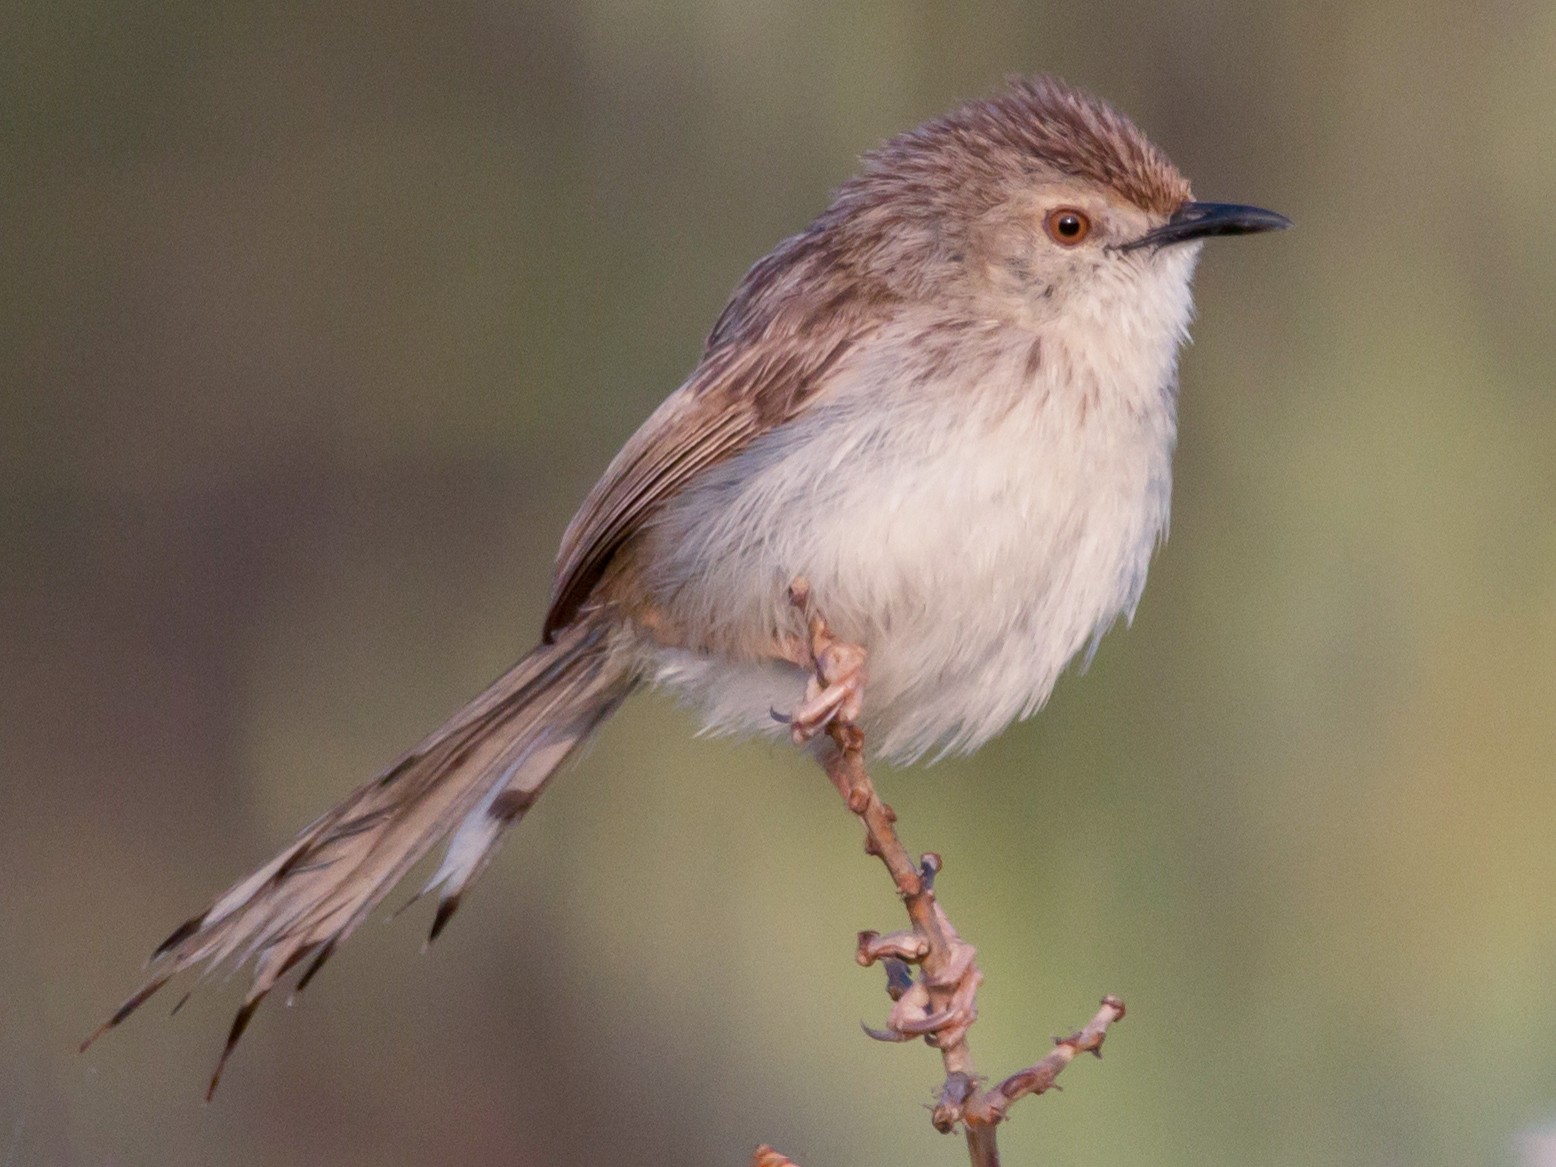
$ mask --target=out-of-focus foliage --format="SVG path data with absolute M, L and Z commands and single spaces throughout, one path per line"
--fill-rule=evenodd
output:
M 1137 618 L 1043 714 L 969 761 L 879 776 L 912 844 L 944 853 L 943 895 L 988 971 L 974 1048 L 990 1073 L 1017 1068 L 1114 991 L 1130 1003 L 1103 1065 L 1077 1064 L 1060 1094 L 1024 1104 L 1003 1139 L 1011 1163 L 1448 1164 L 1513 1162 L 1522 1133 L 1556 1116 L 1556 767 L 1556 9 L 1546 0 L 1346 4 L 1060 0 L 1033 6 L 755 2 L 132 4 L 12 4 L 0 28 L 0 968 L 0 1164 L 741 1164 L 765 1140 L 808 1165 L 960 1162 L 923 1113 L 939 1068 L 931 1051 L 873 1046 L 854 1023 L 884 1015 L 879 978 L 851 965 L 854 930 L 898 923 L 888 888 L 820 774 L 789 751 L 704 741 L 663 701 L 636 701 L 526 822 L 435 951 L 416 957 L 425 908 L 355 938 L 296 1011 L 264 1011 L 210 1110 L 198 1098 L 238 989 L 213 982 L 170 1024 L 151 1011 L 81 1058 L 73 1045 L 124 992 L 159 935 L 427 729 L 531 643 L 559 530 L 612 451 L 693 363 L 702 334 L 746 265 L 815 212 L 864 147 L 1018 71 L 1054 70 L 1111 98 L 1139 120 L 1210 197 L 1272 205 L 1298 222 L 1286 235 L 1206 248 L 1195 346 L 1185 355 L 1175 529 Z

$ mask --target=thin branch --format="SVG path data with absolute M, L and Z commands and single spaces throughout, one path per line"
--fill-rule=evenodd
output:
M 863 760 L 863 735 L 856 722 L 865 682 L 863 650 L 834 639 L 823 617 L 811 608 L 808 583 L 797 579 L 790 587 L 790 600 L 805 614 L 809 631 L 808 662 L 816 674 L 801 712 L 810 712 L 809 723 L 797 716 L 793 724 L 797 742 L 821 730 L 830 740 L 821 760 L 827 774 L 865 830 L 867 853 L 882 859 L 906 908 L 912 929 L 883 936 L 874 932 L 860 932 L 855 958 L 861 965 L 884 964 L 893 1005 L 886 1028 L 865 1030 L 879 1040 L 900 1042 L 920 1037 L 940 1051 L 946 1076 L 930 1116 L 935 1128 L 945 1134 L 962 1125 L 973 1167 L 999 1167 L 996 1129 L 1015 1100 L 1049 1090 L 1058 1074 L 1081 1052 L 1099 1053 L 1109 1026 L 1124 1016 L 1124 1003 L 1111 995 L 1083 1030 L 1057 1041 L 1054 1050 L 1034 1065 L 985 1090 L 975 1070 L 966 1034 L 977 1016 L 976 993 L 982 979 L 974 948 L 960 937 L 935 898 L 934 880 L 942 865 L 938 854 L 927 853 L 915 864 L 895 832 L 896 814 L 878 795 Z M 768 1162 L 761 1161 L 759 1148 L 757 1167 L 781 1167 L 789 1162 L 780 1156 Z M 920 976 L 914 980 L 910 965 L 920 966 Z
M 1003 1120 L 1010 1105 L 1023 1096 L 1040 1094 L 1054 1086 L 1058 1074 L 1080 1053 L 1090 1053 L 1100 1059 L 1104 1040 L 1110 1025 L 1124 1016 L 1126 1011 L 1123 1001 L 1111 995 L 1104 998 L 1097 1013 L 1083 1029 L 1065 1038 L 1056 1039 L 1054 1050 L 1035 1065 L 1012 1075 L 991 1089 L 977 1092 L 963 1106 L 963 1122 L 993 1126 Z

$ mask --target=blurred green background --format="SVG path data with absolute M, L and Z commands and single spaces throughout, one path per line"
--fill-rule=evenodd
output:
M 1271 205 L 1299 223 L 1285 236 L 1209 246 L 1199 276 L 1200 323 L 1185 359 L 1174 529 L 1132 630 L 1109 637 L 1087 678 L 1065 680 L 1047 711 L 969 760 L 877 776 L 912 845 L 944 853 L 943 897 L 988 973 L 973 1048 L 989 1073 L 1025 1065 L 1114 991 L 1131 1005 L 1103 1064 L 1077 1063 L 1060 1093 L 1023 1104 L 1001 1138 L 1010 1164 L 1508 1164 L 1556 1115 L 1556 335 L 1556 7 L 1547 0 L 1243 4 L 1062 0 L 1032 6 L 822 2 L 84 3 L 8 5 L 0 22 L 0 971 L 0 1164 L 739 1164 L 765 1139 L 808 1166 L 966 1162 L 926 1121 L 940 1063 L 931 1050 L 872 1045 L 855 1024 L 884 1018 L 880 976 L 852 965 L 855 929 L 897 927 L 900 910 L 823 777 L 787 749 L 703 741 L 667 702 L 636 700 L 522 827 L 436 949 L 416 956 L 430 909 L 361 932 L 296 1009 L 262 1012 L 211 1108 L 199 1099 L 241 986 L 213 982 L 171 1023 L 162 1001 L 83 1057 L 73 1046 L 125 994 L 153 942 L 448 713 L 533 642 L 559 531 L 614 449 L 693 364 L 706 329 L 746 266 L 818 210 L 864 148 L 1020 71 L 1054 70 L 1120 104 L 1192 175 L 1199 196 Z

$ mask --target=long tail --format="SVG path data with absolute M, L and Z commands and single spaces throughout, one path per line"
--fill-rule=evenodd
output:
M 442 862 L 420 894 L 438 889 L 439 903 L 430 935 L 435 940 L 459 905 L 461 894 L 490 861 L 503 831 L 523 816 L 560 765 L 621 702 L 634 685 L 633 674 L 609 646 L 610 626 L 582 620 L 530 654 L 390 768 L 303 830 L 291 846 L 179 927 L 155 951 L 147 981 L 84 1043 L 82 1049 L 125 1019 L 175 975 L 198 964 L 208 973 L 220 965 L 253 963 L 253 981 L 233 1023 L 206 1097 L 213 1095 L 225 1065 L 259 1003 L 289 971 L 310 959 L 294 991 L 301 991 L 333 953 L 416 862 L 447 837 L 448 843 Z

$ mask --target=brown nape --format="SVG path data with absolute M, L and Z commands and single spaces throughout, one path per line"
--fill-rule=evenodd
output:
M 1014 80 L 1006 91 L 992 98 L 967 102 L 949 113 L 890 140 L 865 156 L 864 173 L 844 186 L 866 189 L 885 183 L 933 183 L 950 179 L 965 197 L 969 181 L 1017 178 L 1046 170 L 1097 182 L 1149 213 L 1168 216 L 1190 197 L 1190 185 L 1171 162 L 1131 121 L 1099 99 L 1055 77 L 1041 76 Z

